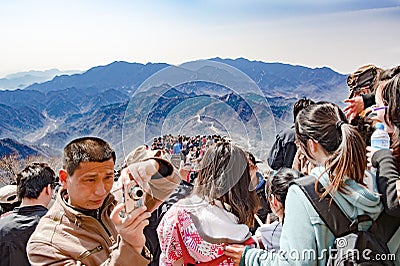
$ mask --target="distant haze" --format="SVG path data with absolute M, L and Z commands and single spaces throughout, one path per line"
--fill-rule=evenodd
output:
M 51 80 L 56 76 L 63 75 L 68 75 L 80 73 L 82 71 L 74 70 L 61 71 L 57 69 L 51 69 L 44 71 L 37 71 L 33 70 L 25 72 L 21 72 L 10 74 L 4 77 L 5 78 L 0 78 L 0 90 L 9 90 L 22 89 L 32 84 L 36 83 L 40 83 Z
M 2 1 L 0 5 L 0 34 L 1 38 L 0 47 L 0 77 L 13 73 L 30 70 L 44 70 L 53 68 L 86 70 L 94 66 L 106 65 L 114 61 L 124 61 L 141 63 L 160 62 L 177 65 L 189 61 L 214 57 L 229 58 L 237 58 L 241 57 L 266 62 L 279 62 L 305 66 L 313 68 L 327 66 L 342 74 L 349 73 L 361 65 L 371 63 L 384 67 L 391 67 L 399 63 L 400 53 L 398 27 L 400 23 L 400 2 L 396 0 L 382 0 L 378 1 L 362 0 L 310 0 L 302 1 L 288 0 L 284 1 L 238 0 L 234 1 L 220 0 L 189 1 L 173 0 L 133 1 L 117 0 L 113 1 L 99 0 L 82 1 L 78 0 L 62 1 L 39 0 L 35 1 Z

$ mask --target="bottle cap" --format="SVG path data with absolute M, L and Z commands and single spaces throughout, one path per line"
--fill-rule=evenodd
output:
M 375 126 L 376 129 L 380 129 L 384 130 L 384 128 L 385 128 L 383 123 L 376 123 Z

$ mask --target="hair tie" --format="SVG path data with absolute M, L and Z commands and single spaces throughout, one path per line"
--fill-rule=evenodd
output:
M 340 130 L 342 125 L 346 123 L 345 122 L 341 120 L 340 120 L 338 121 L 337 121 L 335 125 L 337 130 Z

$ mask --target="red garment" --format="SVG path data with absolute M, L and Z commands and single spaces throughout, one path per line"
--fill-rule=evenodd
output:
M 206 262 L 222 256 L 224 253 L 224 248 L 222 244 L 212 244 L 204 240 L 199 234 L 189 214 L 185 209 L 172 207 L 165 215 L 157 230 L 159 236 L 161 249 L 163 254 L 160 259 L 160 265 L 173 265 L 174 262 L 178 260 L 183 256 L 179 241 L 178 230 L 176 226 L 179 225 L 179 229 L 181 233 L 183 242 L 184 242 L 190 255 L 197 261 Z M 218 265 L 224 266 L 229 265 L 234 265 L 233 261 L 229 258 Z
M 247 225 L 238 223 L 238 219 L 234 214 L 229 211 L 231 208 L 226 202 L 223 208 L 221 201 L 215 200 L 213 205 L 209 200 L 200 198 L 198 195 L 192 195 L 177 202 L 166 212 L 159 225 L 157 231 L 160 242 L 161 253 L 160 260 L 160 265 L 171 265 L 175 262 L 182 259 L 183 255 L 182 246 L 187 248 L 186 262 L 190 263 L 187 258 L 193 258 L 196 263 L 200 262 L 207 263 L 220 263 L 217 265 L 234 265 L 231 259 L 224 255 L 224 247 L 222 243 L 242 243 L 248 245 L 253 243 L 249 229 Z M 220 256 L 222 261 L 219 260 Z

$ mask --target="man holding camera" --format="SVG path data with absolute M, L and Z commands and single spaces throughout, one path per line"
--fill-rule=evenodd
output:
M 117 205 L 114 196 L 110 193 L 114 180 L 114 166 L 116 158 L 115 153 L 108 143 L 101 139 L 94 137 L 84 137 L 72 141 L 64 148 L 63 159 L 63 167 L 58 174 L 63 187 L 58 194 L 56 201 L 53 206 L 40 222 L 36 230 L 30 239 L 27 248 L 29 259 L 32 265 L 102 265 L 147 265 L 152 258 L 145 246 L 145 237 L 142 229 L 147 225 L 150 214 L 144 206 L 140 207 L 125 215 L 120 215 L 126 206 L 122 203 Z M 134 176 L 137 183 L 145 183 L 154 175 L 162 172 L 158 169 L 165 168 L 153 158 L 130 166 L 122 171 L 122 182 L 129 182 L 129 175 Z M 165 171 L 161 174 L 165 177 Z

